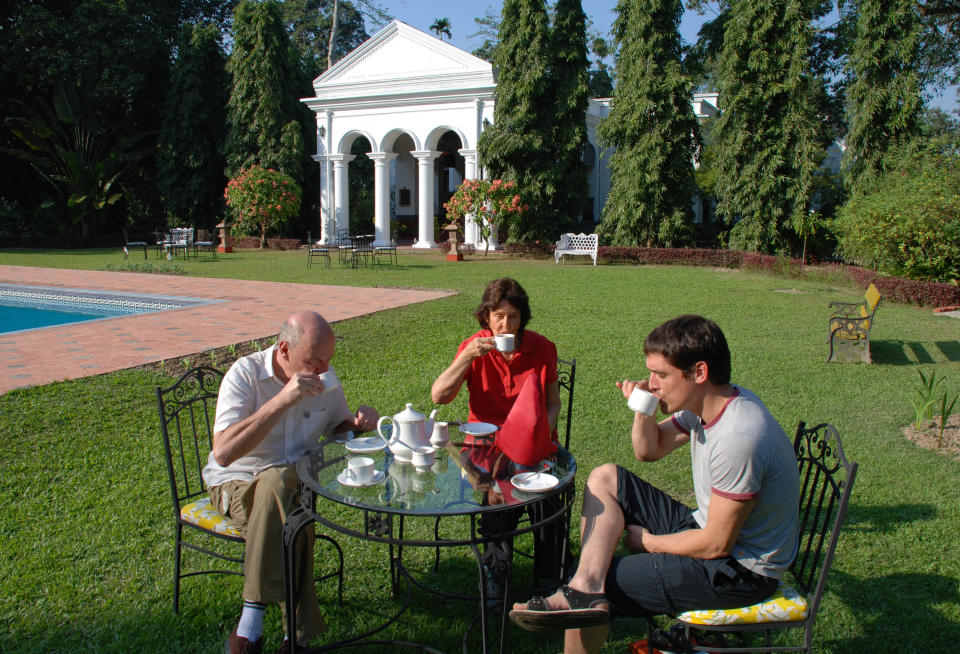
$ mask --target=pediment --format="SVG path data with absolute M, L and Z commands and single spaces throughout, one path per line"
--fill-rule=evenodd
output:
M 479 81 L 494 83 L 491 64 L 452 45 L 418 30 L 398 20 L 394 20 L 315 80 L 313 85 L 318 97 L 326 96 L 338 88 L 351 87 L 356 90 L 358 86 L 369 85 L 382 89 L 384 84 L 397 83 L 403 85 L 414 83 L 421 86 L 427 80 L 446 80 L 445 87 L 449 87 L 451 81 L 461 78 L 464 86 L 476 86 Z

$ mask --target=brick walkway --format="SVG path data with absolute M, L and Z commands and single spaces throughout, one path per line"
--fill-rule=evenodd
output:
M 448 296 L 448 292 L 353 287 L 197 278 L 148 274 L 54 269 L 0 265 L 0 283 L 220 299 L 224 302 L 156 313 L 127 316 L 76 324 L 43 328 L 15 334 L 0 334 L 0 393 L 13 389 L 109 372 L 276 334 L 284 318 L 300 309 L 315 309 L 331 322 Z

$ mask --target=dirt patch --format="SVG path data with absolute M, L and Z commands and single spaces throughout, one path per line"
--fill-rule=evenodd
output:
M 902 433 L 910 440 L 921 447 L 930 450 L 937 451 L 960 462 L 960 415 L 954 414 L 949 417 L 943 432 L 942 442 L 938 448 L 940 419 L 936 417 L 931 421 L 922 422 L 924 429 L 918 430 L 913 423 L 902 429 Z
M 140 369 L 157 371 L 175 378 L 179 378 L 184 373 L 197 366 L 208 366 L 226 372 L 234 361 L 242 357 L 270 347 L 276 341 L 276 336 L 264 338 L 213 349 L 202 352 L 139 366 Z

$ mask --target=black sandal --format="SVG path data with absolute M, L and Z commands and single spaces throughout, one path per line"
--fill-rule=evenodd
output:
M 598 604 L 610 604 L 604 593 L 586 593 L 562 585 L 558 590 L 566 600 L 569 608 L 565 609 L 550 609 L 545 598 L 538 596 L 531 598 L 525 609 L 515 609 L 510 611 L 509 616 L 514 623 L 528 631 L 537 631 L 560 630 L 595 627 L 608 624 L 611 620 L 610 608 L 599 608 Z

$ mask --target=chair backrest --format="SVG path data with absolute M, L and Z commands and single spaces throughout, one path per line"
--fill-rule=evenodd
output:
M 871 314 L 876 310 L 881 298 L 880 292 L 872 282 L 865 293 L 865 301 L 866 305 L 865 307 Z
M 179 515 L 181 506 L 207 493 L 202 478 L 202 471 L 212 447 L 213 428 L 218 391 L 223 375 L 221 371 L 208 367 L 197 367 L 183 374 L 172 386 L 165 388 L 157 387 L 156 392 L 161 430 L 175 514 Z
M 566 415 L 564 425 L 565 431 L 564 444 L 564 448 L 569 450 L 569 445 L 572 421 L 572 412 L 574 393 L 576 366 L 576 358 L 569 360 L 558 359 L 558 382 L 560 387 L 567 390 Z
M 808 429 L 804 422 L 799 422 L 794 444 L 800 475 L 800 542 L 798 554 L 790 568 L 795 581 L 804 590 L 810 609 L 810 619 L 814 616 L 821 600 L 857 472 L 858 464 L 847 461 L 836 429 L 831 425 L 823 423 Z

